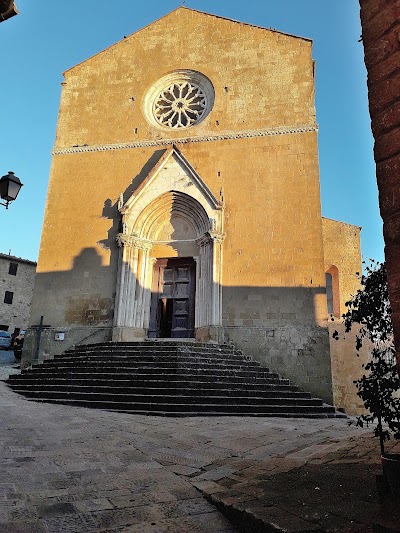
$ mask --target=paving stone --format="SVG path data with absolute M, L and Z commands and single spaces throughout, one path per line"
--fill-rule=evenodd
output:
M 202 471 L 197 468 L 194 468 L 181 465 L 172 465 L 168 467 L 170 471 L 180 475 L 193 477 L 192 476 L 197 474 Z
M 285 533 L 321 533 L 321 529 L 319 525 L 303 519 L 293 514 L 289 514 L 288 512 L 277 507 L 265 507 L 260 501 L 255 504 L 250 504 L 246 511 L 249 512 L 256 518 L 272 525 L 277 531 L 281 531 Z
M 235 467 L 231 467 L 231 466 L 226 465 L 219 467 L 215 468 L 196 476 L 196 479 L 203 480 L 217 481 L 226 477 L 235 472 Z
M 59 516 L 49 517 L 44 519 L 45 529 L 46 533 L 79 533 L 89 531 L 95 531 L 96 525 L 91 516 L 77 515 L 71 515 L 69 516 Z
M 202 497 L 195 498 L 186 500 L 179 502 L 179 507 L 183 510 L 185 514 L 193 515 L 202 514 L 206 513 L 206 514 L 214 512 L 214 507 Z
M 42 517 L 55 516 L 60 516 L 68 514 L 75 514 L 76 510 L 73 504 L 68 502 L 64 502 L 62 503 L 53 503 L 49 505 L 43 505 L 39 506 L 37 510 L 39 515 Z
M 0 533 L 50 533 L 44 521 L 38 520 L 39 521 L 22 520 L 18 521 L 0 522 Z
M 109 510 L 92 512 L 91 516 L 96 525 L 96 527 L 100 529 L 109 527 L 124 526 L 142 523 L 143 522 L 152 522 L 156 511 L 152 512 L 152 506 L 144 506 L 141 507 L 125 509 Z
M 78 512 L 86 512 L 97 511 L 101 510 L 114 509 L 114 505 L 106 498 L 100 498 L 98 499 L 81 500 L 74 502 L 74 506 Z
M 195 478 L 191 481 L 191 482 L 193 486 L 201 491 L 204 491 L 209 494 L 213 494 L 217 492 L 224 492 L 226 489 L 222 486 L 213 481 L 209 481 L 199 480 Z

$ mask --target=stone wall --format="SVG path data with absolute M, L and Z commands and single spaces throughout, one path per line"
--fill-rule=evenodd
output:
M 13 333 L 15 328 L 26 329 L 29 323 L 29 317 L 32 298 L 36 267 L 36 263 L 16 257 L 10 255 L 0 254 L 0 324 L 7 327 L 9 332 Z M 8 304 L 4 302 L 6 291 L 13 293 L 12 303 Z M 10 263 L 17 265 L 16 270 L 16 275 L 10 274 Z
M 323 228 L 325 267 L 325 272 L 332 272 L 334 279 L 334 291 L 333 298 L 339 300 L 334 304 L 335 312 L 329 319 L 329 338 L 331 358 L 334 404 L 336 408 L 344 410 L 349 415 L 359 414 L 363 409 L 363 404 L 357 395 L 357 390 L 353 381 L 361 377 L 363 373 L 362 365 L 367 361 L 369 352 L 368 347 L 364 346 L 360 352 L 356 352 L 356 343 L 354 331 L 345 334 L 342 316 L 347 310 L 345 303 L 350 300 L 360 287 L 358 275 L 362 273 L 360 238 L 360 227 L 329 219 L 323 218 Z M 338 334 L 338 339 L 332 338 L 335 330 Z
M 360 0 L 361 12 L 362 36 L 365 53 L 365 62 L 368 73 L 369 105 L 375 144 L 374 150 L 377 173 L 380 209 L 384 225 L 385 254 L 391 306 L 393 311 L 393 320 L 398 366 L 400 371 L 400 202 L 400 106 L 399 97 L 400 75 L 400 2 L 396 0 Z

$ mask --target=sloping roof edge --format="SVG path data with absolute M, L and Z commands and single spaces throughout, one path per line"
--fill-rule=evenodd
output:
M 270 28 L 251 23 L 241 21 L 220 15 L 217 15 L 199 10 L 191 8 L 185 6 L 181 6 L 182 9 L 186 9 L 219 19 L 225 20 L 239 24 L 252 27 L 263 30 L 269 31 L 290 37 L 307 41 L 312 42 L 311 38 L 300 36 L 286 32 L 281 31 L 274 28 Z
M 312 43 L 312 39 L 280 31 L 273 28 L 268 28 L 254 24 L 240 21 L 227 17 L 222 16 L 183 6 L 178 7 L 139 29 L 128 36 L 118 41 L 106 48 L 102 50 L 71 67 L 63 71 L 63 75 L 95 57 L 103 52 L 112 48 L 127 40 L 156 23 L 169 16 L 175 12 L 181 10 L 185 10 L 199 13 L 203 15 L 229 21 L 238 24 L 276 33 L 290 37 L 307 41 Z
M 362 230 L 362 226 L 360 226 L 353 224 L 349 223 L 334 219 L 327 217 L 322 216 L 321 218 L 326 220 L 329 221 L 342 224 L 344 225 L 351 226 L 358 229 Z
M 12 261 L 29 264 L 37 266 L 37 262 L 15 256 L 7 254 L 0 253 L 0 260 L 2 259 Z

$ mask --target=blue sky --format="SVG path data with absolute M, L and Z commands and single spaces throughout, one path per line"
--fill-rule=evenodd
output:
M 0 94 L 0 176 L 14 170 L 24 184 L 19 199 L 6 210 L 0 207 L 0 251 L 37 261 L 58 109 L 62 72 L 178 7 L 182 3 L 175 0 L 115 0 L 111 2 L 104 0 L 43 0 L 37 1 L 15 0 L 21 14 L 0 24 L 0 44 L 2 55 Z M 186 0 L 185 6 L 313 39 L 313 56 L 317 63 L 316 102 L 319 139 L 322 212 L 327 217 L 361 226 L 363 256 L 383 260 L 382 224 L 379 212 L 368 104 L 362 42 L 358 42 L 361 33 L 358 0 L 240 0 Z

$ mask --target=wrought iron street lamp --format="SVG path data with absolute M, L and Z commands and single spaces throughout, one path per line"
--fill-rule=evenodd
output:
M 16 199 L 20 190 L 23 185 L 17 176 L 15 176 L 14 172 L 9 171 L 7 175 L 1 177 L 0 182 L 0 194 L 1 200 L 4 200 L 4 202 L 0 202 L 0 206 L 1 205 L 5 206 L 7 210 L 9 203 Z
M 2 22 L 18 14 L 19 12 L 13 0 L 0 0 L 0 22 Z

